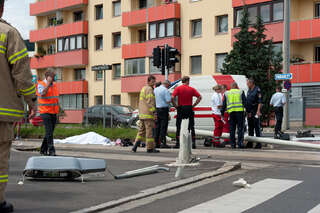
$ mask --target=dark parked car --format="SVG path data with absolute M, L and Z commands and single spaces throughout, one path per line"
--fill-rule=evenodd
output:
M 131 126 L 135 119 L 133 116 L 133 112 L 134 110 L 132 107 L 123 105 L 105 105 L 105 107 L 102 106 L 104 105 L 97 105 L 92 107 L 88 108 L 84 115 L 83 122 L 84 123 L 99 125 L 103 124 L 103 108 L 105 108 L 105 118 L 106 126 L 109 127 L 111 126 L 111 119 L 113 127 L 125 126 Z

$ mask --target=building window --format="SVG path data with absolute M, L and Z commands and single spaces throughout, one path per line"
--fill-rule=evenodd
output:
M 261 17 L 264 23 L 282 21 L 284 16 L 284 12 L 283 10 L 284 8 L 283 1 L 269 1 L 269 2 L 261 4 L 251 6 L 251 5 L 247 6 L 248 8 L 249 18 L 250 24 L 255 24 L 256 22 L 256 17 L 259 16 Z M 243 14 L 243 9 L 244 8 L 240 7 L 239 8 L 235 8 L 234 13 L 234 26 L 237 27 L 240 25 Z
M 68 110 L 83 109 L 88 107 L 87 102 L 88 104 L 87 98 L 88 100 L 88 95 L 86 94 L 73 94 L 71 95 L 61 95 L 59 96 L 60 102 L 62 106 L 62 108 Z
M 77 36 L 76 39 L 76 43 L 77 49 L 82 49 L 83 45 L 82 46 L 83 40 L 82 42 L 83 36 L 79 35 L 81 36 Z
M 63 80 L 62 75 L 62 70 L 60 69 L 56 69 L 55 74 L 55 79 L 57 82 L 61 82 Z
M 260 15 L 263 22 L 266 23 L 271 21 L 271 17 L 270 10 L 271 12 L 270 7 L 270 5 L 263 5 L 261 6 L 260 7 Z
M 198 37 L 202 35 L 202 20 L 200 19 L 196 19 L 198 20 L 192 20 L 191 23 L 192 33 L 192 37 Z
M 121 103 L 121 95 L 112 95 L 111 100 L 112 104 L 115 104 L 120 105 Z
M 163 23 L 159 23 L 159 26 L 158 37 L 161 38 L 165 37 L 165 26 L 166 28 L 164 21 Z
M 216 54 L 216 71 L 217 73 L 221 73 L 221 69 L 222 71 L 224 61 L 227 55 L 227 53 L 222 53 L 220 54 Z
M 103 50 L 103 36 L 101 35 L 97 35 L 96 37 L 95 35 L 95 40 L 96 48 L 94 49 L 99 50 Z
M 277 2 L 279 3 L 274 3 L 273 6 L 273 21 L 278 21 L 283 20 L 284 16 L 284 7 L 283 2 Z
M 146 40 L 146 30 L 140 30 L 138 31 L 139 35 L 139 42 L 142 43 L 140 42 L 145 42 Z
M 68 51 L 69 49 L 69 38 L 65 38 L 64 41 L 64 46 L 63 44 L 64 48 L 63 46 L 63 51 Z
M 102 4 L 100 5 L 96 5 L 95 8 L 96 20 L 100 20 L 103 19 L 103 5 Z
M 117 33 L 113 33 L 113 47 L 116 48 L 120 48 L 121 46 L 121 33 L 119 32 Z
M 58 39 L 58 52 L 64 51 L 63 50 L 63 39 Z
M 320 62 L 320 46 L 316 46 L 315 49 L 315 62 L 318 63 Z
M 138 75 L 145 74 L 145 58 L 138 58 L 136 59 L 131 59 L 125 60 L 125 74 L 126 76 L 131 75 Z
M 318 18 L 320 17 L 320 2 L 316 2 L 318 3 L 315 3 L 315 17 Z
M 143 9 L 147 7 L 147 0 L 139 0 L 139 9 Z
M 154 39 L 158 36 L 155 35 L 157 35 L 156 30 L 157 32 L 157 24 L 153 23 L 155 24 L 150 24 L 150 28 L 148 29 L 150 29 L 149 33 L 150 35 L 149 34 L 150 39 Z
M 218 16 L 217 19 L 217 26 L 218 24 L 217 31 L 219 33 L 227 33 L 228 31 L 228 15 L 223 15 L 225 16 Z
M 74 22 L 76 22 L 84 20 L 84 18 L 83 11 L 76 11 L 78 12 L 74 12 Z
M 96 80 L 99 81 L 103 80 L 103 71 L 98 71 L 94 72 L 96 73 Z
M 279 54 L 280 52 L 281 54 L 283 50 L 282 43 L 274 43 L 273 45 L 273 49 L 274 53 Z
M 202 56 L 191 56 L 191 74 L 201 74 L 202 72 Z
M 117 79 L 121 78 L 121 64 L 113 64 L 113 79 Z
M 255 24 L 257 20 L 257 15 L 258 15 L 257 11 L 257 7 L 255 6 L 253 7 L 249 7 L 248 9 L 249 19 L 249 23 L 251 24 Z
M 101 96 L 95 96 L 95 105 L 102 105 L 103 103 L 103 97 Z
M 48 48 L 48 52 L 47 50 L 48 55 L 55 54 L 56 52 L 55 47 L 56 49 L 55 44 L 50 44 Z
M 78 68 L 80 69 L 76 69 L 74 70 L 75 74 L 75 80 L 78 81 L 85 80 L 86 78 L 86 69 L 84 68 Z
M 173 32 L 175 32 L 174 28 L 175 30 L 174 26 L 175 28 L 174 21 L 172 20 L 167 22 L 167 28 L 166 26 L 167 31 L 167 35 L 168 37 L 173 36 L 174 36 L 175 33 Z
M 117 2 L 113 2 L 113 15 L 114 17 L 121 16 L 121 1 L 115 1 Z
M 76 48 L 76 37 L 70 37 L 70 50 L 75 50 Z

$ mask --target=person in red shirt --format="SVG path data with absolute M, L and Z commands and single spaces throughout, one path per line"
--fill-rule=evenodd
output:
M 188 130 L 191 131 L 192 139 L 192 148 L 194 149 L 196 148 L 195 137 L 194 118 L 194 114 L 193 107 L 194 107 L 199 104 L 202 98 L 198 91 L 195 89 L 189 86 L 190 80 L 191 79 L 187 76 L 186 76 L 182 78 L 182 85 L 176 88 L 173 93 L 172 96 L 172 100 L 173 106 L 177 109 L 176 128 L 177 126 L 176 135 L 176 144 L 174 148 L 179 148 L 180 146 L 180 134 L 182 119 L 189 119 L 189 125 Z M 197 97 L 197 99 L 195 103 L 193 105 L 193 97 Z M 178 97 L 178 104 L 176 103 L 175 98 Z

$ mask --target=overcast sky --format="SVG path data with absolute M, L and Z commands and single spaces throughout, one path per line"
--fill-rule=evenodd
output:
M 34 29 L 34 18 L 29 15 L 29 4 L 35 2 L 35 0 L 6 0 L 5 3 L 4 13 L 3 18 L 4 19 L 12 25 L 18 29 L 24 39 L 28 39 L 29 37 L 29 33 L 31 29 Z

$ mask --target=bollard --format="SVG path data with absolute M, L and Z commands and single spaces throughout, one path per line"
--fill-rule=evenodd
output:
M 177 160 L 177 164 L 189 164 L 191 159 L 191 137 L 189 132 L 188 129 L 189 120 L 185 119 L 182 120 L 180 135 L 180 144 L 179 155 Z M 175 178 L 182 178 L 183 176 L 183 174 L 184 166 L 179 166 L 177 169 L 175 176 Z

